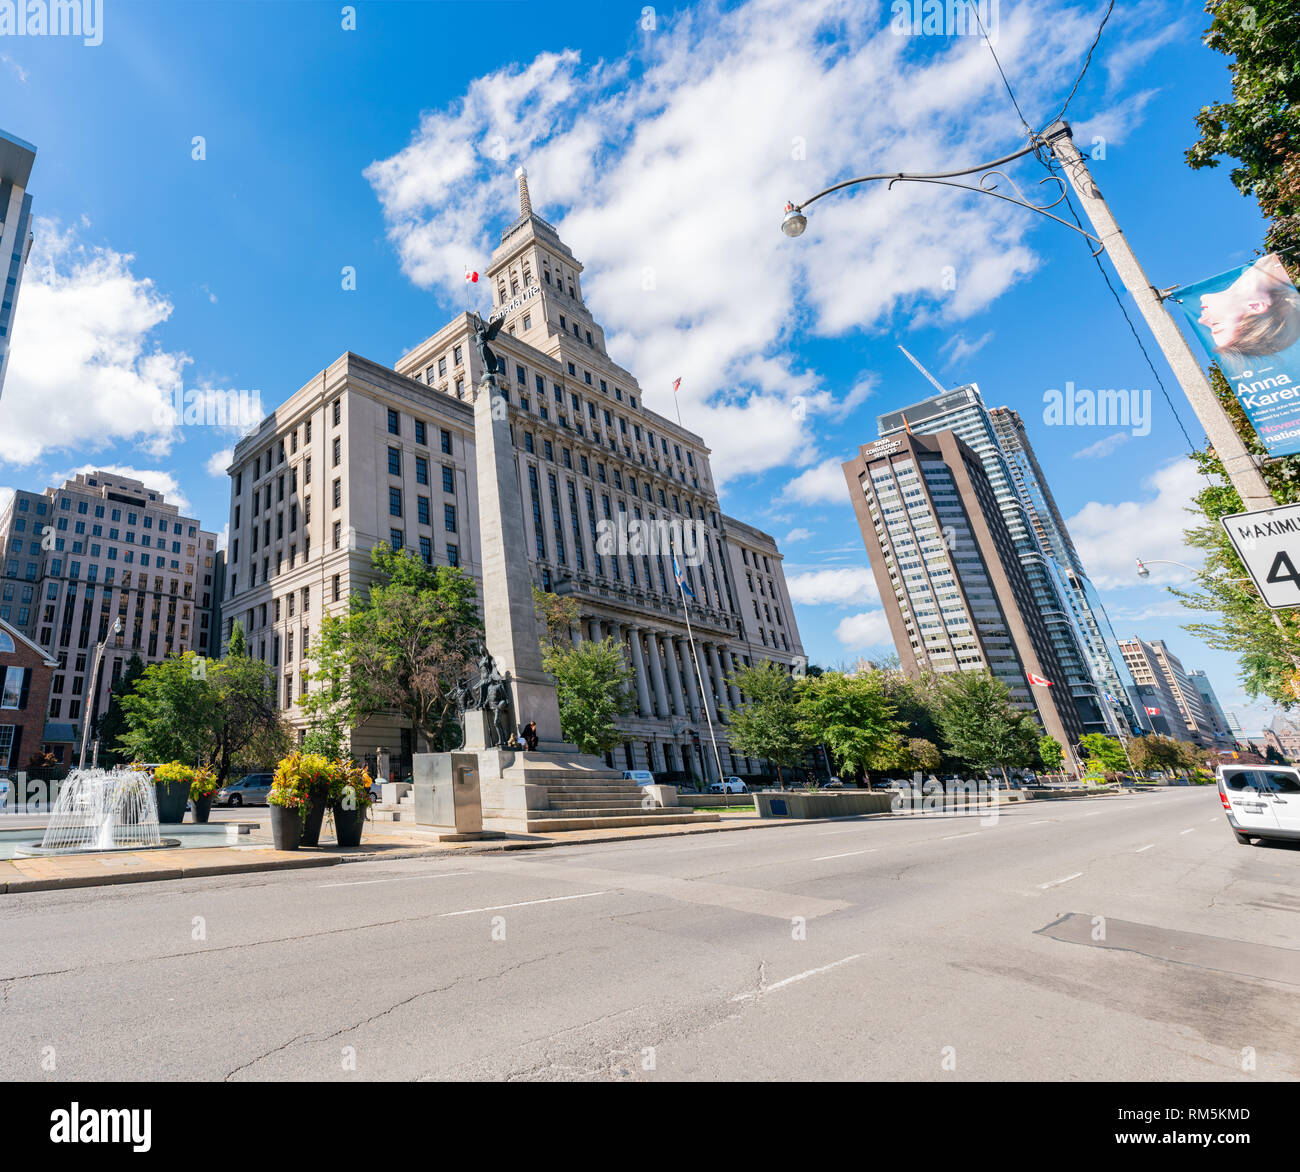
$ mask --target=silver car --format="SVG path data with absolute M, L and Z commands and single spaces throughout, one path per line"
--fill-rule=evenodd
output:
M 214 804 L 235 807 L 250 805 L 266 805 L 273 780 L 273 773 L 255 773 L 247 775 L 217 791 Z

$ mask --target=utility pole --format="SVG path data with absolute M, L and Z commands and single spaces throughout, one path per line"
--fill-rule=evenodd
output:
M 1277 506 L 1254 457 L 1248 450 L 1213 391 L 1204 370 L 1155 287 L 1151 283 L 1110 210 L 1072 138 L 1070 124 L 1060 120 L 1047 129 L 1043 136 L 1057 159 L 1062 163 L 1067 179 L 1079 199 L 1120 278 L 1130 292 L 1164 354 L 1247 511 L 1270 509 Z

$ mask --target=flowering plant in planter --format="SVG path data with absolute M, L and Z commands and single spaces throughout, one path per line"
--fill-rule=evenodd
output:
M 191 786 L 196 773 L 196 769 L 178 761 L 158 765 L 154 772 L 153 778 L 155 782 L 165 784 L 182 783 Z
M 346 809 L 354 808 L 364 810 L 373 804 L 374 796 L 371 791 L 373 780 L 365 769 L 356 765 L 350 760 L 341 758 L 333 761 L 330 776 L 329 801 L 331 806 L 341 805 Z
M 191 771 L 190 792 L 190 799 L 195 802 L 205 799 L 211 798 L 218 788 L 217 778 L 211 767 L 205 766 Z
M 328 793 L 333 766 L 324 755 L 296 752 L 279 761 L 268 798 L 268 804 L 293 810 L 305 814 L 314 801 L 324 797 L 328 800 Z

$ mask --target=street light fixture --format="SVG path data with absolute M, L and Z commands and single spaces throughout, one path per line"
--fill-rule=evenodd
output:
M 1136 302 L 1247 511 L 1273 508 L 1276 503 L 1257 462 L 1215 395 L 1201 364 L 1164 303 L 1164 295 L 1150 281 L 1110 210 L 1082 155 L 1074 143 L 1069 124 L 1060 118 L 1042 132 L 1030 132 L 1026 147 L 988 163 L 949 172 L 877 174 L 842 181 L 797 204 L 787 203 L 781 229 L 788 236 L 800 236 L 806 226 L 805 209 L 816 200 L 840 189 L 873 181 L 925 183 L 939 184 L 994 197 L 1038 213 L 1088 238 L 1095 258 L 1106 250 L 1119 277 Z M 1056 183 L 1058 195 L 1045 205 L 1031 202 L 1000 166 L 1034 152 L 1046 165 L 1046 154 L 1057 159 L 1065 177 L 1052 172 L 1039 183 Z M 1051 210 L 1066 200 L 1072 188 L 1096 234 L 1054 215 Z M 954 182 L 960 177 L 978 175 L 976 183 Z M 1004 182 L 1016 195 L 1006 195 L 996 189 Z
M 82 770 L 85 766 L 87 742 L 93 707 L 98 694 L 98 676 L 103 653 L 110 638 L 120 637 L 123 628 L 120 615 L 116 618 L 111 632 L 98 644 L 90 678 L 90 686 L 87 697 L 87 706 L 83 721 L 83 729 L 78 767 Z
M 806 228 L 807 220 L 801 208 L 791 203 L 787 202 L 781 226 L 782 232 L 791 238 L 801 236 Z

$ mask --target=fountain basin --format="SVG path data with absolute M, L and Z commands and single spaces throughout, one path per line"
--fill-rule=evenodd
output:
M 47 847 L 37 842 L 18 843 L 13 849 L 13 857 L 17 858 L 96 854 L 105 854 L 142 851 L 181 847 L 181 840 L 174 838 L 168 838 L 155 843 L 141 844 L 124 844 L 104 847 L 91 844 L 76 846 Z

